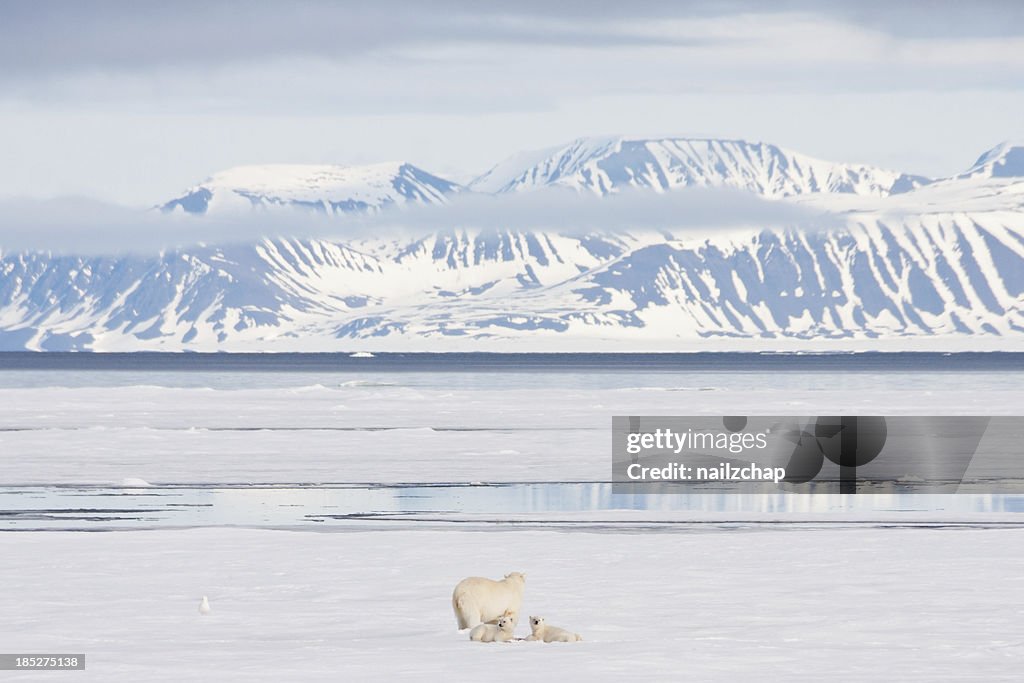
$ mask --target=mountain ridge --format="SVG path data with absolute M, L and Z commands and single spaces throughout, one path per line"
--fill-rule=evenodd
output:
M 925 343 L 953 347 L 1020 348 L 1024 335 L 1024 183 L 1015 179 L 1016 145 L 996 146 L 960 175 L 934 181 L 860 165 L 823 162 L 770 145 L 732 141 L 674 142 L 601 138 L 524 156 L 462 187 L 405 162 L 356 167 L 287 165 L 237 167 L 213 176 L 158 208 L 192 215 L 199 222 L 209 212 L 240 211 L 257 221 L 266 212 L 314 211 L 343 216 L 379 213 L 406 206 L 445 205 L 486 187 L 508 197 L 545 188 L 568 189 L 599 201 L 626 190 L 661 193 L 696 187 L 729 188 L 830 210 L 840 221 L 825 228 L 747 226 L 726 230 L 561 230 L 554 215 L 551 230 L 457 228 L 374 235 L 355 233 L 343 239 L 275 238 L 230 245 L 189 247 L 153 256 L 57 256 L 27 252 L 0 252 L 0 350 L 376 350 L 615 348 L 672 350 L 735 347 L 764 350 L 787 348 L 915 348 Z M 901 178 L 914 186 L 900 191 Z
M 289 207 L 309 209 L 331 214 L 378 211 L 391 206 L 412 202 L 430 204 L 445 203 L 447 195 L 465 191 L 461 185 L 437 176 L 407 162 L 386 162 L 360 166 L 345 166 L 325 164 L 267 164 L 234 167 L 218 173 L 187 190 L 182 196 L 171 199 L 157 208 L 165 212 L 180 210 L 186 213 L 204 214 L 213 209 L 232 209 Z
M 820 160 L 766 143 L 739 139 L 681 138 L 650 139 L 614 137 L 610 138 L 579 138 L 564 146 L 536 152 L 542 159 L 528 168 L 513 170 L 506 159 L 468 184 L 470 188 L 493 193 L 516 192 L 543 186 L 560 185 L 605 195 L 628 186 L 666 191 L 680 187 L 736 187 L 768 197 L 783 197 L 814 192 L 844 192 L 877 196 L 907 191 L 931 182 L 929 178 L 861 164 L 844 164 Z

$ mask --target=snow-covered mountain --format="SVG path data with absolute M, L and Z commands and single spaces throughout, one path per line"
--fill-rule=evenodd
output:
M 217 211 L 277 207 L 310 209 L 327 213 L 370 212 L 409 202 L 431 204 L 444 203 L 448 195 L 461 191 L 462 187 L 407 163 L 384 163 L 367 166 L 349 167 L 327 165 L 294 165 L 280 164 L 236 167 L 219 173 L 191 188 L 183 195 L 161 205 L 162 210 L 201 214 Z
M 605 195 L 630 187 L 667 191 L 682 187 L 729 187 L 747 190 L 766 197 L 775 198 L 811 193 L 848 193 L 878 197 L 911 190 L 929 182 L 926 178 L 860 165 L 840 164 L 818 160 L 768 144 L 733 140 L 683 139 L 633 140 L 621 138 L 581 138 L 563 147 L 518 155 L 500 163 L 470 183 L 472 190 L 494 193 L 516 192 L 548 186 L 558 186 Z
M 985 152 L 970 169 L 959 177 L 966 177 L 1005 178 L 1024 178 L 1024 145 L 1005 142 Z
M 352 168 L 325 166 L 251 166 L 221 173 L 160 208 L 202 215 L 230 209 L 286 211 L 312 208 L 329 213 L 376 212 L 404 204 L 446 204 L 457 194 L 476 192 L 515 193 L 549 186 L 573 188 L 600 201 L 626 187 L 662 193 L 690 186 L 739 188 L 778 201 L 832 211 L 830 224 L 821 228 L 749 225 L 738 229 L 645 231 L 486 230 L 469 227 L 335 239 L 265 239 L 242 245 L 194 247 L 154 256 L 87 257 L 28 253 L 0 254 L 0 349 L 192 350 L 499 349 L 512 350 L 758 348 L 869 348 L 882 342 L 893 348 L 1021 348 L 1024 337 L 1024 183 L 1016 165 L 1020 148 L 1004 144 L 985 155 L 964 174 L 934 181 L 869 167 L 818 161 L 768 145 L 723 140 L 580 140 L 559 150 L 523 155 L 498 165 L 465 188 L 404 163 Z

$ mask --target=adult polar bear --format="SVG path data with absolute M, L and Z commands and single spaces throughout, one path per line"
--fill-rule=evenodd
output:
M 459 630 L 477 626 L 482 623 L 496 623 L 501 616 L 512 616 L 513 627 L 517 624 L 521 606 L 526 575 L 519 572 L 511 572 L 499 581 L 478 577 L 469 577 L 459 582 L 453 591 L 452 604 Z

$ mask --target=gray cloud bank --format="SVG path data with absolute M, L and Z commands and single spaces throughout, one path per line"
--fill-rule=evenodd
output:
M 301 0 L 285 3 L 262 0 L 182 0 L 174 3 L 69 0 L 13 1 L 0 6 L 0 78 L 30 77 L 93 70 L 137 70 L 163 66 L 204 65 L 209 68 L 271 57 L 311 57 L 332 60 L 349 58 L 385 48 L 461 43 L 522 44 L 597 47 L 692 44 L 695 39 L 672 39 L 656 33 L 636 31 L 636 22 L 713 19 L 731 15 L 794 13 L 853 24 L 896 37 L 931 38 L 1007 37 L 1024 34 L 1024 5 L 1007 0 L 976 0 L 970 3 L 913 1 L 899 3 L 877 0 L 860 1 L 782 0 L 770 3 L 748 0 L 715 3 L 679 0 L 636 0 L 626 3 L 609 0 L 566 0 L 556 3 L 528 0 L 512 3 L 474 3 L 445 0 L 426 3 L 419 0 L 378 0 L 372 3 Z M 725 35 L 704 38 L 705 42 L 728 42 Z
M 451 229 L 475 229 L 576 232 L 601 231 L 614 232 L 634 230 L 712 230 L 751 226 L 771 227 L 821 225 L 828 215 L 821 211 L 786 202 L 767 200 L 745 191 L 726 188 L 689 188 L 659 194 L 646 189 L 635 189 L 604 197 L 555 188 L 526 193 L 495 195 L 471 194 L 458 197 L 448 206 L 416 206 L 399 213 L 384 213 L 364 223 L 368 229 L 380 225 L 432 230 Z
M 663 194 L 639 190 L 603 198 L 566 191 L 550 190 L 497 196 L 481 195 L 457 196 L 446 206 L 416 206 L 386 210 L 374 215 L 327 216 L 310 211 L 286 209 L 203 216 L 132 209 L 85 199 L 67 198 L 52 200 L 9 200 L 0 202 L 0 249 L 3 253 L 37 251 L 59 254 L 101 255 L 127 253 L 153 253 L 199 245 L 250 243 L 265 238 L 281 237 L 344 240 L 374 237 L 422 236 L 436 231 L 465 230 L 551 231 L 564 233 L 661 231 L 676 234 L 699 234 L 737 228 L 825 228 L 836 225 L 838 218 L 822 211 L 785 202 L 766 200 L 739 190 L 694 188 Z

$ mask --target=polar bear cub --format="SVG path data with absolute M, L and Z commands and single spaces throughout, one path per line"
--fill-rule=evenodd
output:
M 510 614 L 499 617 L 496 624 L 482 623 L 472 629 L 469 636 L 471 641 L 486 642 L 507 642 L 513 639 L 515 625 L 513 622 L 514 616 Z
M 526 574 L 518 572 L 512 572 L 499 581 L 478 577 L 469 577 L 459 582 L 453 591 L 452 604 L 459 630 L 470 628 L 483 623 L 496 624 L 498 619 L 503 616 L 511 616 L 513 630 L 518 622 L 518 615 L 521 607 Z
M 525 640 L 532 641 L 542 641 L 546 643 L 557 642 L 572 642 L 583 641 L 582 637 L 578 634 L 570 632 L 564 629 L 548 625 L 543 617 L 535 616 L 530 616 L 529 618 L 532 634 Z

